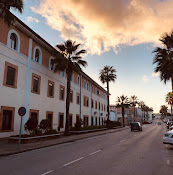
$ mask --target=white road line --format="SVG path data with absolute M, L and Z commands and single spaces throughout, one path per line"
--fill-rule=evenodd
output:
M 125 141 L 126 140 L 121 140 L 120 143 Z
M 76 162 L 84 158 L 85 157 L 81 157 L 81 158 L 75 160 L 63 165 L 64 167 Z
M 88 154 L 91 155 L 96 154 L 97 153 L 101 151 L 102 150 L 97 150 L 99 151 L 96 151 L 92 153 Z
M 53 171 L 51 170 L 42 174 L 40 175 L 46 175 L 51 173 Z
M 167 160 L 167 164 L 170 165 L 170 160 Z

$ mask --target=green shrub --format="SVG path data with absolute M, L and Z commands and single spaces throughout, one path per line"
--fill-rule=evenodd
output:
M 35 135 L 36 129 L 38 126 L 38 120 L 34 117 L 30 117 L 32 118 L 29 118 L 24 127 L 26 131 L 29 131 L 30 135 Z
M 83 123 L 82 119 L 79 118 L 76 122 L 75 125 L 75 127 L 74 127 L 76 131 L 80 131 L 81 129 L 81 125 L 83 125 Z
M 47 130 L 45 133 L 46 135 L 53 134 L 57 134 L 58 132 L 54 129 L 49 129 L 51 130 Z
M 39 128 L 45 133 L 49 131 L 50 129 L 51 131 L 50 123 L 48 119 L 43 119 L 40 123 Z

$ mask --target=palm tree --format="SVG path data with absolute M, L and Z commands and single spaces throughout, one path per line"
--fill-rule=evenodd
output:
M 112 67 L 114 66 L 104 66 L 104 68 L 100 71 L 99 76 L 99 78 L 103 84 L 106 83 L 107 83 L 107 104 L 108 118 L 108 122 L 110 117 L 109 106 L 109 82 L 115 82 L 116 78 L 117 80 L 116 70 Z
M 65 130 L 64 135 L 69 135 L 69 115 L 70 99 L 71 81 L 71 79 L 73 72 L 76 72 L 80 74 L 82 71 L 80 65 L 81 67 L 81 65 L 85 67 L 87 64 L 87 62 L 83 60 L 80 54 L 85 53 L 86 53 L 86 50 L 82 50 L 78 51 L 77 50 L 80 45 L 81 44 L 75 44 L 72 40 L 68 40 L 63 44 L 59 44 L 55 46 L 59 49 L 60 53 L 56 55 L 55 59 L 53 60 L 53 64 L 55 64 L 55 68 L 54 72 L 59 71 L 66 71 L 67 75 L 67 88 L 66 93 L 67 91 L 66 102 L 66 119 Z
M 165 85 L 168 80 L 171 80 L 172 84 L 172 92 L 173 90 L 173 68 L 172 70 L 173 64 L 173 50 L 172 52 L 173 44 L 173 32 L 170 34 L 166 33 L 161 37 L 160 41 L 162 42 L 163 46 L 163 48 L 158 47 L 152 52 L 155 53 L 156 53 L 154 58 L 153 60 L 153 64 L 157 64 L 156 68 L 155 69 L 156 74 L 158 72 L 160 73 L 160 77 L 161 81 L 164 81 Z
M 134 118 L 136 118 L 135 111 L 135 107 L 138 103 L 138 101 L 137 96 L 133 95 L 132 97 L 131 95 L 130 102 L 131 106 L 134 107 Z
M 15 20 L 15 18 L 10 11 L 10 9 L 16 10 L 20 12 L 21 13 L 22 13 L 24 8 L 23 1 L 24 0 L 0 0 L 0 17 L 2 17 L 2 18 L 8 25 L 9 26 L 14 24 Z
M 124 116 L 125 108 L 127 108 L 131 105 L 130 104 L 129 100 L 127 96 L 121 95 L 123 96 L 117 97 L 117 102 L 116 107 L 121 107 L 122 111 L 123 123 L 123 127 L 125 127 Z
M 164 105 L 162 105 L 160 111 L 159 111 L 162 115 L 163 116 L 165 116 L 165 118 L 168 110 L 168 107 Z M 163 118 L 164 117 L 162 117 L 162 118 Z
M 166 96 L 165 100 L 171 107 L 171 113 L 172 115 L 172 111 L 173 99 L 173 92 L 168 92 L 168 94 Z
M 139 108 L 140 107 L 142 111 L 142 121 L 145 115 L 144 109 L 146 105 L 145 104 L 143 101 L 139 101 L 138 104 Z M 143 114 L 144 111 L 144 116 Z

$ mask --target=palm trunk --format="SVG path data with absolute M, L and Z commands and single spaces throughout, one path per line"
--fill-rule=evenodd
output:
M 71 75 L 68 71 L 67 76 L 67 89 L 66 93 L 67 91 L 66 100 L 66 119 L 65 130 L 64 135 L 67 135 L 65 136 L 69 135 L 69 114 L 70 100 L 70 94 L 71 80 Z
M 109 82 L 107 82 L 107 107 L 108 117 L 108 121 L 110 119 L 110 115 L 109 106 Z
M 123 123 L 123 127 L 125 127 L 124 114 L 124 107 L 122 107 L 122 111 Z
M 135 113 L 135 105 L 134 107 L 134 118 L 136 122 L 135 116 L 136 118 Z

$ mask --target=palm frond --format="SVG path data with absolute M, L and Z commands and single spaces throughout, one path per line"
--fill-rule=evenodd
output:
M 78 55 L 79 55 L 83 53 L 86 53 L 86 50 L 82 49 L 84 50 L 80 50 L 80 51 L 75 54 Z
M 87 62 L 84 60 L 79 60 L 78 59 L 77 64 L 84 66 L 83 67 L 87 66 Z
M 56 46 L 60 51 L 64 52 L 66 49 L 65 45 L 63 44 L 57 44 Z

